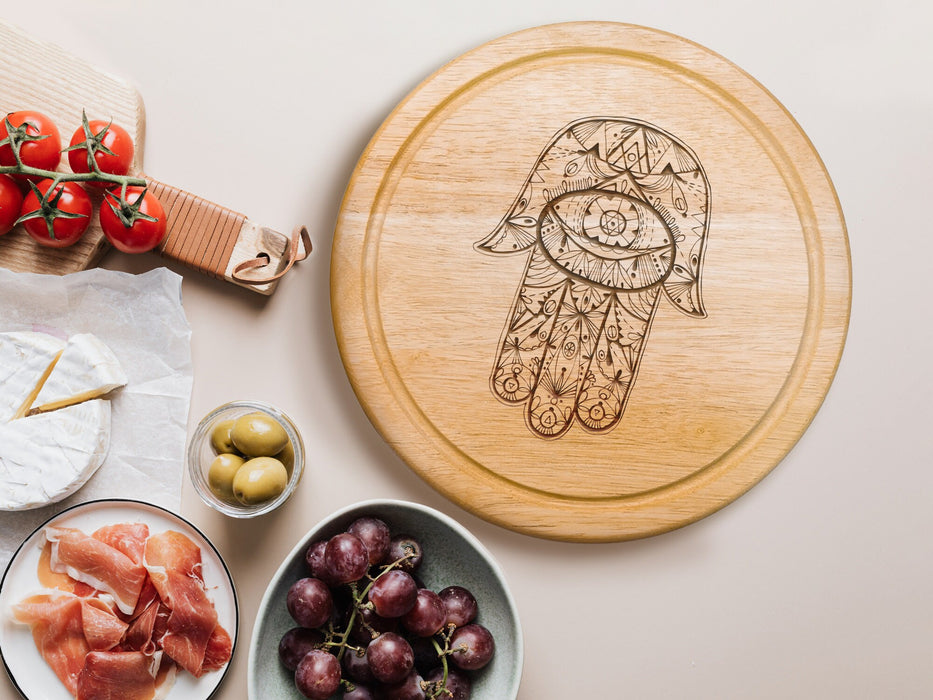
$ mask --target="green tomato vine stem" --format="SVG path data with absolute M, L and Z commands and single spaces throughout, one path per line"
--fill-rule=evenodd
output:
M 86 112 L 82 109 L 82 124 L 86 137 L 84 142 L 65 148 L 62 153 L 81 147 L 87 148 L 89 173 L 79 173 L 52 171 L 34 167 L 23 163 L 21 149 L 24 144 L 45 139 L 48 135 L 31 136 L 24 126 L 14 128 L 8 118 L 4 119 L 4 125 L 8 135 L 0 144 L 9 145 L 17 164 L 9 166 L 0 166 L 0 174 L 22 175 L 31 177 L 55 180 L 56 185 L 60 182 L 104 182 L 121 186 L 121 203 L 127 186 L 138 186 L 145 187 L 147 183 L 144 178 L 134 177 L 127 175 L 117 175 L 101 171 L 93 155 L 98 151 L 112 153 L 100 143 L 91 132 Z
M 46 170 L 22 164 L 20 160 L 17 165 L 7 166 L 0 166 L 0 174 L 21 175 L 38 178 L 56 180 L 55 185 L 64 182 L 106 182 L 121 187 L 121 193 L 126 187 L 133 186 L 145 187 L 148 183 L 144 178 L 125 175 L 115 175 L 97 170 L 87 173 L 76 173 L 53 171 Z M 18 161 L 19 157 L 18 151 L 14 151 Z

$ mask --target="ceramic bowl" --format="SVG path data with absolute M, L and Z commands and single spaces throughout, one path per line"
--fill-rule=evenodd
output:
M 250 518 L 270 512 L 286 501 L 296 489 L 304 470 L 304 446 L 298 429 L 288 416 L 269 404 L 255 401 L 235 401 L 223 405 L 212 411 L 201 420 L 188 444 L 187 459 L 189 476 L 196 491 L 206 504 L 222 513 L 235 518 Z M 211 432 L 214 426 L 221 421 L 236 418 L 252 412 L 260 412 L 266 414 L 282 426 L 288 436 L 290 451 L 287 447 L 280 458 L 288 470 L 289 476 L 285 489 L 279 496 L 264 502 L 248 505 L 218 497 L 210 488 L 207 476 L 210 465 L 217 455 L 211 444 Z
M 496 649 L 493 659 L 486 667 L 474 673 L 471 700 L 513 700 L 517 697 L 523 665 L 523 641 L 517 610 L 501 569 L 483 545 L 464 527 L 439 511 L 419 504 L 394 500 L 372 500 L 351 505 L 328 516 L 302 537 L 275 573 L 262 599 L 253 628 L 248 665 L 248 692 L 251 699 L 275 700 L 298 697 L 293 675 L 278 659 L 278 644 L 283 634 L 295 625 L 286 608 L 286 595 L 294 581 L 309 575 L 304 554 L 313 542 L 330 537 L 342 531 L 354 520 L 363 515 L 372 515 L 385 521 L 393 534 L 409 534 L 420 539 L 424 552 L 423 562 L 417 573 L 426 587 L 436 592 L 449 585 L 462 585 L 473 593 L 478 602 L 479 612 L 476 621 L 489 629 L 495 639 Z

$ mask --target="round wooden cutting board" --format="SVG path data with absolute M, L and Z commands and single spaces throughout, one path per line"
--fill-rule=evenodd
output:
M 786 454 L 808 426 L 832 382 L 845 339 L 852 288 L 845 224 L 831 181 L 805 134 L 773 96 L 739 68 L 701 46 L 656 30 L 611 23 L 572 23 L 535 28 L 492 41 L 448 64 L 415 89 L 386 120 L 357 164 L 339 216 L 332 258 L 332 305 L 339 348 L 351 382 L 371 421 L 411 468 L 454 502 L 488 520 L 531 535 L 564 540 L 613 541 L 657 534 L 692 522 L 728 504 L 764 477 Z

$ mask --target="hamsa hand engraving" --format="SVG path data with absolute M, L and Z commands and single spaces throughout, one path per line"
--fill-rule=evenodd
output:
M 693 152 L 678 139 L 655 126 L 632 119 L 587 118 L 569 124 L 548 143 L 534 165 L 512 207 L 491 234 L 475 244 L 478 251 L 496 254 L 527 253 L 527 265 L 511 308 L 490 379 L 493 393 L 506 404 L 524 404 L 528 429 L 541 438 L 560 438 L 577 420 L 584 429 L 598 433 L 612 429 L 620 421 L 638 372 L 652 322 L 662 295 L 687 316 L 706 317 L 699 288 L 710 210 L 710 196 L 707 176 Z

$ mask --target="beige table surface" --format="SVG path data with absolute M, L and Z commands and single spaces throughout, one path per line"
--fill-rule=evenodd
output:
M 181 512 L 205 531 L 233 569 L 241 607 L 241 639 L 218 699 L 244 699 L 252 620 L 270 575 L 301 535 L 327 513 L 357 500 L 387 496 L 418 501 L 447 512 L 475 533 L 501 562 L 517 600 L 527 644 L 521 700 L 590 698 L 920 698 L 933 696 L 933 383 L 929 269 L 933 246 L 929 221 L 933 109 L 933 53 L 928 42 L 929 12 L 916 2 L 781 2 L 575 2 L 361 3 L 249 2 L 26 2 L 0 0 L 0 16 L 131 81 L 143 94 L 148 114 L 146 168 L 151 175 L 248 214 L 254 220 L 284 231 L 301 222 L 311 228 L 316 250 L 268 300 L 182 270 L 184 304 L 191 326 L 195 376 L 190 423 L 225 400 L 255 397 L 279 405 L 298 421 L 311 457 L 298 495 L 282 511 L 252 522 L 232 522 L 202 506 L 187 482 Z M 805 436 L 771 475 L 735 503 L 703 521 L 669 534 L 625 544 L 577 545 L 537 540 L 495 527 L 463 511 L 429 488 L 388 447 L 366 419 L 343 372 L 335 342 L 329 306 L 329 259 L 334 221 L 352 167 L 379 123 L 411 88 L 446 61 L 487 40 L 528 26 L 577 19 L 617 20 L 657 27 L 695 40 L 734 61 L 768 87 L 802 124 L 827 164 L 846 214 L 852 251 L 854 296 L 847 348 L 826 401 Z M 161 264 L 155 255 L 133 258 L 111 253 L 103 265 L 137 273 Z M 0 700 L 17 696 L 3 674 Z

